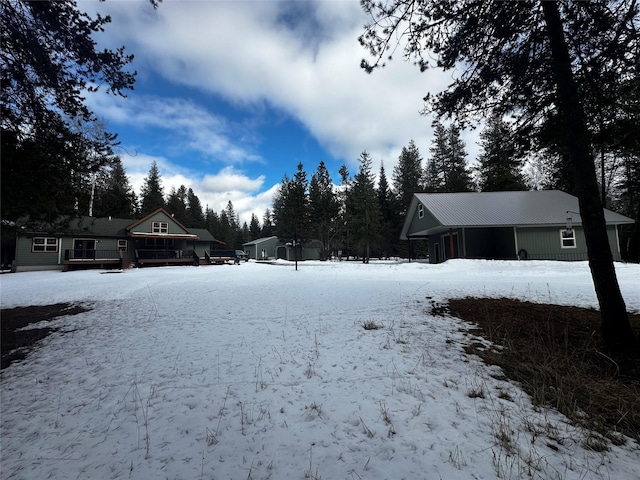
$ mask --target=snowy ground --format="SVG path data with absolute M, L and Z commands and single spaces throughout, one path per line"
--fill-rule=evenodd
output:
M 472 338 L 458 319 L 429 316 L 430 302 L 465 296 L 507 296 L 531 301 L 595 307 L 597 303 L 586 263 L 534 262 L 497 262 L 454 260 L 438 265 L 379 262 L 370 263 L 301 262 L 297 273 L 289 263 L 230 266 L 148 268 L 108 274 L 100 271 L 17 273 L 0 277 L 1 308 L 77 301 L 92 306 L 92 312 L 56 319 L 51 326 L 61 327 L 24 360 L 2 371 L 1 478 L 6 479 L 307 479 L 492 479 L 496 478 L 585 479 L 640 479 L 640 447 L 631 441 L 602 453 L 584 448 L 590 433 L 570 427 L 559 413 L 533 409 L 527 396 L 514 384 L 493 378 L 497 370 L 464 353 L 462 346 Z M 640 311 L 640 265 L 616 265 L 624 298 L 630 311 Z M 383 326 L 377 330 L 364 330 L 366 321 Z M 486 398 L 473 398 L 473 391 L 483 389 Z

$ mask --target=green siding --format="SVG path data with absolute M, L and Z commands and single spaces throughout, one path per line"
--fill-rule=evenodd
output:
M 254 259 L 262 259 L 262 249 L 266 250 L 265 251 L 266 258 L 276 258 L 276 251 L 277 247 L 280 242 L 277 237 L 267 238 L 262 239 L 257 239 L 257 241 L 249 242 L 243 244 L 243 249 L 249 253 L 249 258 Z
M 562 248 L 561 243 L 561 227 L 525 227 L 523 228 L 517 228 L 517 237 L 518 251 L 523 250 L 527 252 L 528 258 L 567 259 L 580 259 L 586 255 L 586 247 L 583 231 L 581 227 L 574 227 L 576 244 L 576 248 Z
M 581 226 L 574 227 L 576 243 L 576 248 L 562 248 L 560 234 L 562 227 L 537 227 L 517 228 L 518 248 L 519 250 L 523 249 L 527 251 L 528 258 L 533 259 L 581 260 L 587 260 L 587 249 L 583 230 Z M 607 232 L 609 243 L 615 261 L 620 261 L 620 255 L 615 225 L 607 225 Z
M 426 230 L 440 226 L 440 224 L 434 216 L 424 207 L 424 214 L 423 218 L 419 218 L 418 207 L 416 207 L 416 211 L 413 213 L 413 217 L 410 225 L 407 231 L 407 236 L 409 237 L 417 232 L 421 232 Z
M 15 259 L 16 271 L 55 269 L 62 268 L 59 264 L 59 258 L 62 258 L 63 254 L 60 250 L 61 246 L 59 240 L 57 252 L 32 252 L 32 237 L 42 237 L 53 238 L 53 235 L 34 235 L 27 237 L 18 237 L 16 244 L 16 255 Z
M 90 239 L 96 241 L 96 250 L 118 250 L 118 240 L 128 240 L 127 251 L 123 253 L 123 259 L 131 262 L 135 260 L 134 244 L 131 239 L 124 237 L 95 237 L 78 235 L 78 236 L 58 238 L 58 252 L 32 252 L 32 237 L 18 237 L 16 245 L 16 257 L 15 259 L 16 271 L 40 270 L 55 269 L 62 269 L 64 265 L 65 255 L 65 251 L 73 249 L 75 239 Z M 33 235 L 37 237 L 43 237 L 46 235 Z M 52 234 L 47 238 L 53 238 Z

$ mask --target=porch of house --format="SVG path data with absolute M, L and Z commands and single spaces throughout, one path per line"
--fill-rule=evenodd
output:
M 101 268 L 106 269 L 119 269 L 128 268 L 130 264 L 129 260 L 124 259 L 122 250 L 98 250 L 76 249 L 69 249 L 64 251 L 63 271 Z
M 198 266 L 204 263 L 195 250 L 171 249 L 166 249 L 162 250 L 156 249 L 135 249 L 136 264 L 141 267 L 144 266 L 159 266 L 182 265 L 191 265 Z

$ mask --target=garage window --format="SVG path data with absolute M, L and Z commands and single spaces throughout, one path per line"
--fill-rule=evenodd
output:
M 561 248 L 576 248 L 575 230 L 571 229 L 560 229 L 561 243 Z

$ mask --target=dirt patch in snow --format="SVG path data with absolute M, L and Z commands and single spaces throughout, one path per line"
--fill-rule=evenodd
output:
M 490 341 L 492 347 L 477 341 L 466 347 L 467 352 L 478 355 L 487 363 L 499 366 L 508 378 L 519 383 L 537 405 L 556 408 L 574 422 L 596 432 L 614 442 L 621 441 L 620 432 L 640 442 L 640 351 L 614 351 L 606 345 L 599 332 L 600 312 L 593 309 L 525 302 L 511 299 L 465 298 L 450 300 L 448 304 L 449 313 L 473 325 L 471 332 Z M 640 315 L 629 313 L 629 319 L 636 337 L 640 336 Z M 605 442 L 595 441 L 589 449 L 606 449 Z
M 26 328 L 35 323 L 51 321 L 61 316 L 74 315 L 91 310 L 89 307 L 70 303 L 60 303 L 51 305 L 20 307 L 0 310 L 1 365 L 0 369 L 6 368 L 14 361 L 24 359 L 34 346 L 41 340 L 58 329 L 50 327 Z

